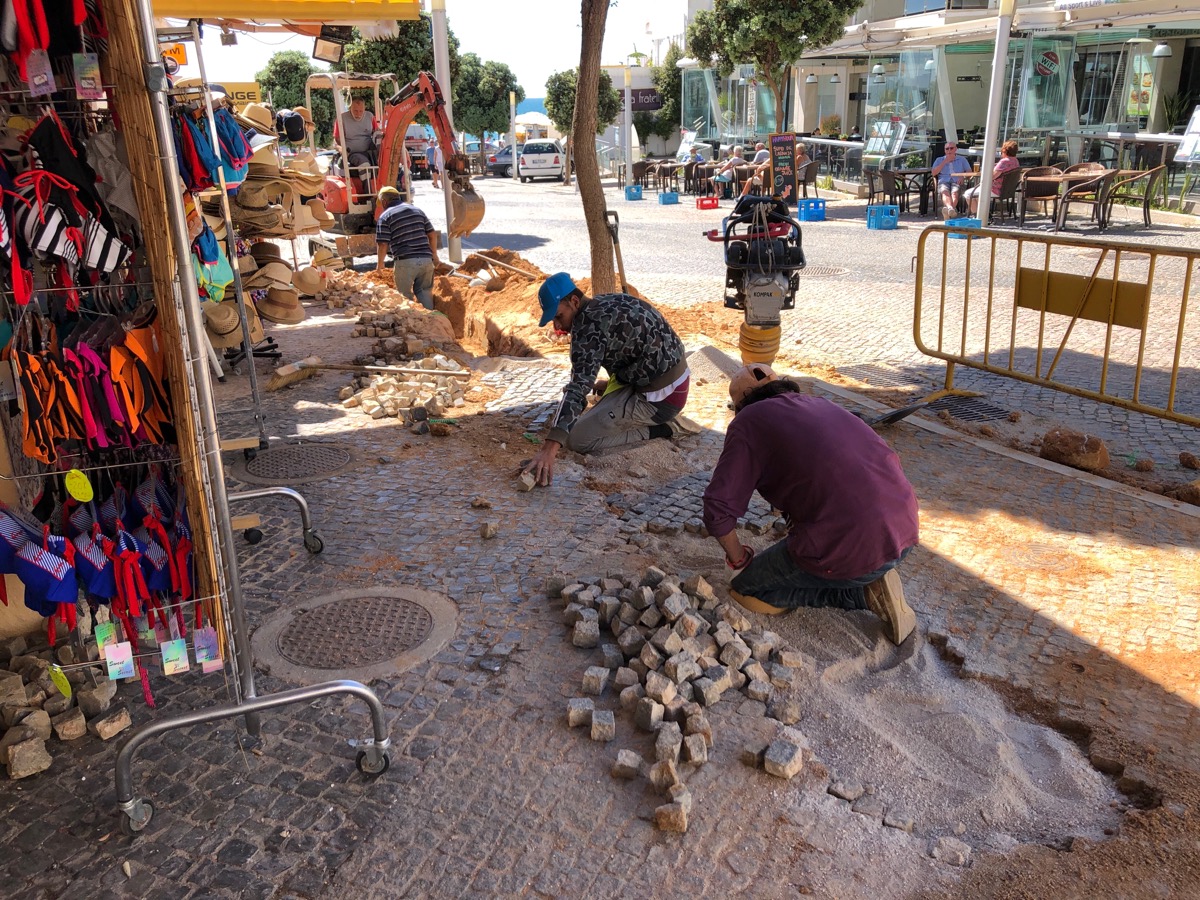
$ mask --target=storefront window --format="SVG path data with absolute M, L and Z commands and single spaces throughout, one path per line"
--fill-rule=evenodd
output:
M 1074 38 L 1070 36 L 1030 37 L 1013 45 L 1010 51 L 1006 77 L 1009 101 L 1003 120 L 1003 132 L 1006 136 L 1019 138 L 1021 132 L 1064 128 L 1066 124 L 1067 93 L 1070 77 L 1070 63 L 1074 55 Z
M 1099 51 L 1094 48 L 1084 49 L 1080 48 L 1074 64 L 1075 87 L 1080 124 L 1086 126 L 1098 125 L 1115 120 L 1110 110 L 1115 84 L 1115 77 L 1121 63 L 1121 52 L 1111 50 Z
M 902 52 L 896 56 L 870 58 L 870 73 L 866 79 L 865 132 L 868 138 L 887 135 L 892 139 L 878 152 L 899 153 L 905 150 L 920 152 L 927 146 L 929 134 L 937 128 L 937 93 L 933 51 L 927 48 Z
M 711 69 L 692 68 L 683 70 L 682 87 L 682 113 L 683 125 L 690 128 L 695 126 L 700 140 L 715 140 L 719 135 L 722 118 L 722 111 L 714 73 Z

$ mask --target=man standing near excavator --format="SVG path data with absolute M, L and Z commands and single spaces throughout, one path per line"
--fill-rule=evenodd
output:
M 729 385 L 735 416 L 728 429 L 723 450 L 704 497 L 704 525 L 725 550 L 727 565 L 739 573 L 731 580 L 731 596 L 747 610 L 772 616 L 801 607 L 834 607 L 846 610 L 869 609 L 882 619 L 886 636 L 898 645 L 915 629 L 916 615 L 907 604 L 896 568 L 918 542 L 917 500 L 895 453 L 865 422 L 824 398 L 802 395 L 794 382 L 778 378 L 768 365 L 754 363 L 736 372 Z M 735 528 L 755 491 L 784 514 L 789 527 L 788 536 L 757 556 L 751 548 L 740 543 Z

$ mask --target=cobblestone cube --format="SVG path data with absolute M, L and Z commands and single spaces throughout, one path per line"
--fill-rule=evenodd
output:
M 672 656 L 683 648 L 683 642 L 679 635 L 669 626 L 663 625 L 650 638 L 651 642 L 666 656 Z
M 702 675 L 699 666 L 694 656 L 685 650 L 681 650 L 665 662 L 662 670 L 664 674 L 678 684 Z
M 751 630 L 751 622 L 741 610 L 740 608 L 733 604 L 724 604 L 718 611 L 721 621 L 725 622 L 736 632 L 746 632 Z
M 561 598 L 563 590 L 567 587 L 568 583 L 566 576 L 559 573 L 556 573 L 546 577 L 544 584 L 544 589 L 548 598 L 552 599 Z M 490 503 L 485 500 L 483 502 L 489 505 L 476 507 L 483 509 L 490 508 Z M 472 501 L 473 508 L 476 501 Z M 476 498 L 476 500 L 481 500 L 484 498 Z
M 739 639 L 728 642 L 722 649 L 719 658 L 722 663 L 735 669 L 740 669 L 743 664 L 751 658 L 751 652 L 748 646 Z
M 852 803 L 864 794 L 865 790 L 864 786 L 860 783 L 853 781 L 848 782 L 836 781 L 828 787 L 827 792 L 834 796 Z
M 774 697 L 768 705 L 767 711 L 769 716 L 779 721 L 785 725 L 794 725 L 802 719 L 802 709 L 798 700 L 782 695 Z
M 693 611 L 689 611 L 680 617 L 674 624 L 674 630 L 678 635 L 685 640 L 707 630 L 708 626 L 707 622 L 699 615 Z
M 795 682 L 795 677 L 794 670 L 777 663 L 772 663 L 767 668 L 768 675 L 772 685 L 781 690 L 786 690 L 792 687 Z
M 760 680 L 753 680 L 747 685 L 745 693 L 748 698 L 753 700 L 765 702 L 769 700 L 773 693 L 773 688 L 768 682 Z
M 624 585 L 619 579 L 610 577 L 604 577 L 600 579 L 598 586 L 603 594 L 616 596 L 624 589 Z
M 648 775 L 649 781 L 657 791 L 664 793 L 679 782 L 677 766 L 673 761 L 666 760 L 654 763 L 650 768 Z
M 776 740 L 769 745 L 763 758 L 763 767 L 769 774 L 786 779 L 791 779 L 800 771 L 803 765 L 803 756 L 801 747 L 786 740 Z
M 643 758 L 635 751 L 623 749 L 619 751 L 611 771 L 613 777 L 627 780 L 637 778 L 645 766 Z
M 62 741 L 69 741 L 78 739 L 87 733 L 86 720 L 81 710 L 77 708 L 73 708 L 55 717 L 51 722 L 56 736 Z
M 589 698 L 573 698 L 568 701 L 567 715 L 569 728 L 590 725 L 594 709 L 594 701 Z
M 576 602 L 569 602 L 563 610 L 563 621 L 567 626 L 572 627 L 581 620 L 584 607 Z
M 703 734 L 693 734 L 685 737 L 683 743 L 683 757 L 685 761 L 700 765 L 706 763 L 708 759 L 708 745 Z
M 629 711 L 635 710 L 639 702 L 644 696 L 644 689 L 640 683 L 638 684 L 629 686 L 622 689 L 619 696 L 619 701 L 622 709 Z
M 686 736 L 700 735 L 708 747 L 713 747 L 713 731 L 709 720 L 705 714 L 699 711 L 699 707 L 694 707 L 696 711 L 688 713 L 685 708 L 686 717 L 684 731 Z
M 639 658 L 649 671 L 657 671 L 662 665 L 664 661 L 664 656 L 649 642 L 644 644 L 640 652 Z
M 679 696 L 689 703 L 694 702 L 695 694 L 693 684 L 691 681 L 684 681 L 677 686 Z
M 605 742 L 613 740 L 616 734 L 614 713 L 610 710 L 595 710 L 592 715 L 590 736 L 592 741 Z
M 587 586 L 580 582 L 574 582 L 563 587 L 558 595 L 567 603 L 573 602 L 577 602 L 577 595 L 581 592 L 586 590 Z
M 619 619 L 627 624 L 635 624 L 642 613 L 634 607 L 631 603 L 624 602 L 619 606 L 618 613 Z
M 666 572 L 655 566 L 650 566 L 644 572 L 640 582 L 640 586 L 647 587 L 652 589 L 658 586 L 666 576 Z
M 648 697 L 642 697 L 638 702 L 635 708 L 635 725 L 643 731 L 654 732 L 662 725 L 664 710 L 663 705 Z
M 688 826 L 688 815 L 682 804 L 675 802 L 659 806 L 655 809 L 654 816 L 655 826 L 662 831 L 674 833 L 686 833 Z
M 715 685 L 719 691 L 723 692 L 732 688 L 732 677 L 730 671 L 727 667 L 720 665 L 710 667 L 704 671 L 704 677 L 708 678 Z
M 639 624 L 651 629 L 657 628 L 663 620 L 662 615 L 656 606 L 651 605 L 644 610 L 638 620 Z
M 19 725 L 33 730 L 35 734 L 40 740 L 48 741 L 52 734 L 52 727 L 50 717 L 44 709 L 31 709 L 24 715 L 19 717 L 16 721 Z
M 915 822 L 912 816 L 901 810 L 893 808 L 887 810 L 883 818 L 883 822 L 884 826 L 903 831 L 911 834 L 914 830 Z
M 637 673 L 625 666 L 620 666 L 617 670 L 614 677 L 614 686 L 620 690 L 635 684 L 640 684 L 641 680 Z
M 629 627 L 622 631 L 618 638 L 617 642 L 623 654 L 628 658 L 636 657 L 645 643 L 645 636 L 637 627 Z
M 668 799 L 673 803 L 679 803 L 683 808 L 685 813 L 690 815 L 692 807 L 692 796 L 686 785 L 679 783 L 669 788 L 667 792 Z
M 603 644 L 601 647 L 602 665 L 609 669 L 617 669 L 623 667 L 625 659 L 623 653 L 617 645 L 613 644 Z
M 683 719 L 683 709 L 687 704 L 688 701 L 681 696 L 677 695 L 664 705 L 664 720 L 671 722 L 681 722 Z
M 610 669 L 600 666 L 587 667 L 583 676 L 583 692 L 595 696 L 601 695 L 606 687 L 611 673 Z
M 676 684 L 664 675 L 656 671 L 649 671 L 646 676 L 645 682 L 646 696 L 662 704 L 666 704 L 677 695 L 677 689 Z
M 13 780 L 18 780 L 36 774 L 49 768 L 52 763 L 52 758 L 46 750 L 44 741 L 35 737 L 14 744 L 8 747 L 6 765 L 8 777 Z
M 695 599 L 699 604 L 716 602 L 716 596 L 708 582 L 701 575 L 694 575 L 685 580 L 682 586 L 684 592 Z
M 586 619 L 581 619 L 574 625 L 572 636 L 572 642 L 574 646 L 586 649 L 594 648 L 598 645 L 600 635 L 598 622 Z
M 89 732 L 103 740 L 107 741 L 132 725 L 131 718 L 127 709 L 123 707 L 101 718 L 90 721 L 87 726 Z
M 643 586 L 638 588 L 633 589 L 631 598 L 629 602 L 639 611 L 643 611 L 653 605 L 654 599 L 653 588 Z
M 646 674 L 651 670 L 641 661 L 640 656 L 637 656 L 627 661 L 627 666 L 638 675 L 639 683 L 644 681 Z
M 797 669 L 805 667 L 806 659 L 806 655 L 798 650 L 790 648 L 782 648 L 775 651 L 775 662 L 788 668 Z
M 479 532 L 482 538 L 489 539 L 496 537 L 499 531 L 499 523 L 492 521 L 484 521 L 479 528 Z
M 774 648 L 773 644 L 761 634 L 756 635 L 752 634 L 746 637 L 746 642 L 750 648 L 752 657 L 757 661 L 764 664 L 770 661 L 770 655 Z
M 963 841 L 947 836 L 936 839 L 929 854 L 934 858 L 952 866 L 959 867 L 965 866 L 970 859 L 971 847 Z
M 608 623 L 609 628 L 615 639 L 620 637 L 621 632 L 630 626 L 621 620 L 618 616 L 614 616 Z
M 26 705 L 27 698 L 23 679 L 17 672 L 0 672 L 0 704 L 9 703 L 21 706 Z M 22 644 L 25 639 L 21 638 Z
M 596 602 L 596 606 L 599 616 L 602 621 L 608 621 L 617 615 L 621 605 L 619 600 L 613 596 L 600 596 Z
M 760 768 L 763 766 L 768 744 L 762 741 L 754 741 L 744 744 L 740 755 L 740 759 L 743 764 L 751 768 Z
M 766 671 L 761 664 L 756 659 L 752 659 L 742 666 L 741 670 L 751 682 L 756 681 L 760 681 L 769 682 L 769 677 Z
M 655 757 L 658 762 L 669 761 L 674 762 L 678 761 L 683 742 L 683 734 L 677 722 L 663 722 L 657 733 L 655 748 Z
M 662 601 L 659 607 L 666 620 L 673 623 L 686 613 L 688 609 L 688 604 L 683 594 L 677 593 L 673 593 Z
M 740 670 L 730 670 L 731 688 L 735 690 L 740 690 L 748 684 L 749 680 Z
M 696 694 L 696 698 L 703 706 L 710 707 L 716 704 L 720 699 L 723 692 L 707 677 L 701 677 L 692 683 Z
M 107 679 L 100 682 L 93 688 L 76 692 L 76 701 L 78 706 L 84 713 L 85 717 L 91 719 L 107 711 L 116 692 L 116 682 Z

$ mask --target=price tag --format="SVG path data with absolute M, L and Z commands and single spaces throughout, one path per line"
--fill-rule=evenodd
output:
M 91 502 L 94 498 L 94 491 L 86 474 L 77 469 L 70 469 L 64 479 L 66 488 L 71 497 L 79 502 Z
M 97 54 L 91 53 L 72 53 L 76 98 L 82 100 L 102 100 L 105 96 L 101 81 L 101 77 Z
M 27 82 L 30 90 L 30 94 L 35 97 L 53 94 L 57 88 L 49 57 L 45 50 L 35 49 L 29 53 L 26 63 Z
M 53 683 L 58 689 L 63 696 L 69 699 L 72 695 L 72 687 L 63 670 L 57 665 L 52 665 L 49 670 L 50 677 Z

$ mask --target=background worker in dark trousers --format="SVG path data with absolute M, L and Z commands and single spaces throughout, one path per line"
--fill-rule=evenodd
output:
M 772 615 L 800 607 L 835 607 L 848 610 L 868 608 L 883 620 L 885 635 L 899 645 L 915 629 L 915 614 L 905 601 L 896 566 L 918 542 L 917 500 L 895 453 L 865 422 L 826 399 L 801 395 L 796 383 L 779 379 L 767 365 L 753 364 L 736 372 L 729 387 L 736 415 L 728 428 L 722 453 L 704 496 L 704 524 L 725 550 L 727 566 L 740 572 L 732 580 L 731 596 L 747 610 Z M 771 505 L 784 513 L 789 524 L 788 536 L 759 555 L 738 541 L 735 529 L 755 490 Z
M 434 309 L 432 290 L 435 266 L 438 262 L 437 247 L 438 241 L 437 234 L 424 212 L 411 204 L 403 202 L 399 191 L 395 187 L 386 186 L 379 191 L 377 200 L 383 210 L 377 221 L 377 271 L 383 274 L 385 258 L 389 251 L 393 258 L 393 275 L 395 288 L 410 300 L 415 299 L 428 309 Z
M 625 294 L 606 294 L 586 298 L 566 273 L 559 272 L 546 279 L 539 291 L 542 327 L 553 321 L 556 331 L 571 334 L 571 378 L 544 445 L 523 471 L 532 471 L 540 485 L 551 483 L 555 458 L 561 446 L 580 453 L 590 453 L 655 438 L 694 432 L 696 426 L 679 415 L 687 400 L 690 378 L 682 342 L 658 310 L 646 302 Z M 601 399 L 585 413 L 588 395 L 595 389 L 604 391 Z M 611 376 L 602 389 L 596 380 L 601 366 Z

